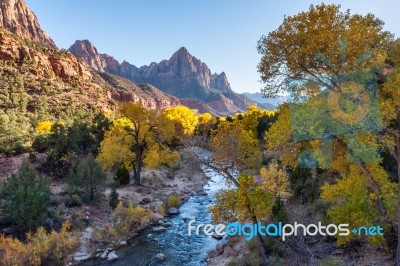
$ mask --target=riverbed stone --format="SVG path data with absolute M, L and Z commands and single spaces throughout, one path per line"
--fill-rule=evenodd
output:
M 105 260 L 106 259 L 109 252 L 107 251 L 109 250 L 104 250 L 104 251 L 100 257 L 101 259 Z
M 83 261 L 87 260 L 91 258 L 91 255 L 89 253 L 83 252 L 75 252 L 73 256 L 75 261 Z
M 168 214 L 172 215 L 176 215 L 179 214 L 179 210 L 177 208 L 173 207 L 172 207 L 168 209 Z
M 217 240 L 222 240 L 223 239 L 223 235 L 215 234 L 213 234 L 212 237 Z
M 162 221 L 164 217 L 164 216 L 158 213 L 154 213 L 153 216 L 153 222 L 159 222 L 160 220 Z
M 148 197 L 146 197 L 142 199 L 142 201 L 144 204 L 148 204 L 151 203 L 152 200 Z
M 160 261 L 164 261 L 166 258 L 166 257 L 163 253 L 159 253 L 156 255 L 156 259 Z
M 159 227 L 154 227 L 153 230 L 153 232 L 162 232 L 167 230 L 167 228 L 163 226 L 157 226 Z
M 117 254 L 113 251 L 109 253 L 107 257 L 108 262 L 109 261 L 113 261 L 117 259 L 118 259 L 118 258 Z
M 167 228 L 172 227 L 172 224 L 169 222 L 165 223 L 162 225 Z
M 122 241 L 121 240 L 119 244 L 121 245 L 119 246 L 126 246 L 127 245 L 127 241 L 123 240 Z

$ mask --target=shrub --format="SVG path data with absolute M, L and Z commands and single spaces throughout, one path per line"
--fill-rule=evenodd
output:
M 70 175 L 68 186 L 68 190 L 70 194 L 76 194 L 80 196 L 84 203 L 92 203 L 97 201 L 103 197 L 105 189 L 106 183 L 106 175 L 99 164 L 96 161 L 93 155 L 89 154 L 86 158 L 80 161 L 73 169 Z
M 160 214 L 160 215 L 165 216 L 166 214 L 165 208 L 162 206 L 158 206 L 155 211 Z
M 167 206 L 168 208 L 175 207 L 179 207 L 181 203 L 181 201 L 180 197 L 176 194 L 172 194 L 168 196 L 167 201 Z
M 134 207 L 132 206 L 124 207 L 122 203 L 119 202 L 113 214 L 111 226 L 110 224 L 108 227 L 102 229 L 100 232 L 96 232 L 97 237 L 105 239 L 109 239 L 112 237 L 120 239 L 129 237 L 136 229 L 141 229 L 146 226 L 151 222 L 153 217 L 153 213 L 141 207 Z
M 17 230 L 34 230 L 46 222 L 47 212 L 50 202 L 51 193 L 49 183 L 45 177 L 37 176 L 27 161 L 24 161 L 16 174 L 12 174 L 3 184 L 1 190 L 1 196 L 4 200 L 4 214 L 6 219 L 14 225 L 15 225 Z
M 110 207 L 114 209 L 118 206 L 119 199 L 119 195 L 117 191 L 116 192 L 116 188 L 117 187 L 113 186 L 110 194 L 109 203 Z
M 81 197 L 79 195 L 75 194 L 71 195 L 68 195 L 65 201 L 65 204 L 69 207 L 78 207 L 83 205 L 83 201 Z
M 48 147 L 48 143 L 47 135 L 38 135 L 34 140 L 32 144 L 32 149 L 37 152 L 42 153 L 46 151 Z
M 37 233 L 33 235 L 27 233 L 27 241 L 24 243 L 17 239 L 0 235 L 0 252 L 3 256 L 0 256 L 0 265 L 10 266 L 41 265 L 61 265 L 65 264 L 65 260 L 76 248 L 78 244 L 78 240 L 73 233 L 69 232 L 70 226 L 69 224 L 63 224 L 60 232 L 53 231 L 48 234 L 42 227 L 38 229 Z
M 128 185 L 130 181 L 130 178 L 129 171 L 124 167 L 118 169 L 115 176 L 115 180 L 121 185 Z

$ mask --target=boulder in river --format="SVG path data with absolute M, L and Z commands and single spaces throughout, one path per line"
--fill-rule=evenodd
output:
M 157 226 L 159 227 L 155 227 L 151 230 L 153 230 L 153 232 L 162 232 L 167 230 L 167 228 L 163 226 Z
M 172 207 L 168 209 L 168 214 L 171 215 L 175 215 L 179 214 L 179 210 L 177 208 L 173 207 Z
M 223 235 L 215 234 L 213 234 L 212 237 L 217 240 L 222 240 L 223 239 Z
M 113 261 L 117 259 L 118 259 L 118 258 L 117 254 L 113 251 L 109 253 L 107 257 L 108 262 L 109 261 Z
M 103 250 L 105 251 L 101 254 L 100 258 L 104 260 L 106 259 L 109 252 L 107 251 L 109 250 Z
M 160 261 L 164 261 L 166 258 L 166 257 L 163 253 L 159 253 L 156 255 L 156 259 Z
M 169 222 L 165 223 L 162 225 L 167 228 L 172 227 L 172 224 Z

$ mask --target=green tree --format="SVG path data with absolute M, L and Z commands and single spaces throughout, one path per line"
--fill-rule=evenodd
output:
M 116 189 L 116 185 L 113 185 L 111 189 L 111 192 L 109 198 L 109 206 L 114 209 L 118 206 L 119 200 L 119 194 Z
M 121 185 L 128 185 L 130 181 L 130 177 L 129 172 L 125 167 L 122 167 L 118 169 L 115 175 L 115 181 L 116 181 Z
M 80 196 L 85 203 L 92 203 L 97 201 L 103 197 L 106 185 L 107 178 L 101 166 L 96 162 L 95 157 L 90 153 L 86 158 L 78 162 L 71 172 L 68 182 L 68 190 L 71 195 L 75 194 Z
M 35 172 L 31 167 L 27 161 L 24 161 L 19 168 L 17 173 L 12 175 L 6 179 L 1 188 L 1 196 L 4 201 L 4 212 L 6 219 L 16 226 L 19 231 L 28 230 L 34 230 L 46 222 L 47 214 L 47 209 L 49 205 L 51 197 L 51 193 L 48 180 L 42 176 L 37 176 Z

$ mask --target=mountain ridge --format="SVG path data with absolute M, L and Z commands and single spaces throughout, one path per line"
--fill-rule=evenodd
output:
M 219 115 L 228 115 L 246 110 L 248 106 L 258 104 L 249 98 L 233 91 L 229 83 L 225 72 L 212 74 L 211 71 L 205 63 L 190 54 L 188 50 L 184 47 L 179 48 L 169 59 L 162 60 L 159 63 L 153 62 L 148 65 L 138 67 L 126 61 L 121 63 L 110 55 L 99 53 L 93 44 L 86 40 L 78 40 L 68 49 L 71 53 L 85 61 L 90 66 L 100 71 L 108 72 L 128 79 L 136 83 L 147 83 L 152 85 L 167 93 L 175 96 L 181 99 L 190 99 L 203 101 L 210 109 L 214 109 Z M 198 109 L 204 109 L 204 106 L 200 105 Z M 188 101 L 192 104 L 199 101 Z

